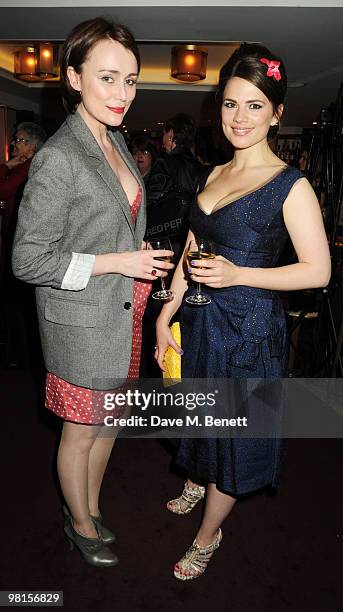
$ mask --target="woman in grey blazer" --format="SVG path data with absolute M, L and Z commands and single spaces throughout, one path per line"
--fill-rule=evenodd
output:
M 35 156 L 21 205 L 13 253 L 13 271 L 20 280 L 35 284 L 42 345 L 47 369 L 47 406 L 65 420 L 58 454 L 58 472 L 66 504 L 64 508 L 66 535 L 89 563 L 99 566 L 115 565 L 118 559 L 106 545 L 114 541 L 114 535 L 103 526 L 98 504 L 100 487 L 113 444 L 113 436 L 97 436 L 98 428 L 89 426 L 98 422 L 93 408 L 104 390 L 118 386 L 118 379 L 138 376 L 141 318 L 152 281 L 165 274 L 172 264 L 154 259 L 172 252 L 143 250 L 142 245 L 145 228 L 144 184 L 120 133 L 107 128 L 119 127 L 135 96 L 139 65 L 139 53 L 132 35 L 126 27 L 98 18 L 77 25 L 64 42 L 61 75 L 69 114 L 65 123 Z

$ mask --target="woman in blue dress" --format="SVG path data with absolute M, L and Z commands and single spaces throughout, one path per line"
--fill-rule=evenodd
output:
M 190 214 L 190 229 L 186 246 L 195 236 L 215 242 L 216 258 L 193 263 L 189 271 L 192 281 L 203 283 L 206 293 L 210 293 L 211 303 L 203 306 L 190 306 L 182 299 L 195 288 L 189 287 L 181 259 L 175 272 L 171 286 L 175 298 L 164 306 L 157 323 L 157 344 L 155 356 L 162 370 L 165 350 L 170 346 L 181 353 L 169 330 L 170 320 L 181 305 L 182 375 L 188 378 L 276 378 L 286 376 L 287 348 L 285 319 L 278 292 L 325 286 L 330 279 L 330 257 L 320 209 L 312 188 L 300 170 L 284 164 L 272 151 L 267 142 L 276 134 L 284 108 L 283 104 L 287 86 L 284 63 L 267 49 L 259 45 L 243 44 L 231 57 L 221 70 L 219 86 L 223 132 L 236 151 L 231 162 L 216 167 L 204 177 Z M 204 572 L 213 553 L 218 547 L 222 538 L 221 526 L 239 497 L 276 483 L 280 458 L 280 441 L 273 439 L 227 438 L 181 439 L 176 458 L 177 463 L 186 469 L 189 476 L 181 496 L 168 503 L 168 509 L 179 514 L 187 514 L 206 493 L 206 503 L 203 519 L 193 544 L 174 568 L 176 579 L 187 580 L 197 578 Z M 299 262 L 278 268 L 277 261 L 289 234 Z

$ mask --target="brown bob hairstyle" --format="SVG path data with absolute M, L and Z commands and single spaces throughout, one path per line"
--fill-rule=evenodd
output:
M 71 113 L 75 112 L 78 105 L 81 101 L 81 94 L 71 87 L 67 73 L 68 66 L 72 66 L 77 73 L 81 73 L 82 65 L 86 60 L 89 53 L 94 46 L 99 42 L 105 39 L 110 39 L 121 44 L 124 47 L 133 53 L 137 61 L 139 72 L 140 68 L 140 57 L 138 48 L 134 38 L 131 32 L 126 26 L 99 17 L 82 22 L 73 28 L 63 44 L 60 64 L 63 93 L 63 103 L 66 110 Z
M 284 64 L 281 59 L 264 46 L 252 43 L 243 43 L 233 54 L 221 69 L 218 88 L 219 101 L 222 102 L 224 92 L 227 82 L 232 78 L 236 76 L 246 80 L 261 90 L 272 104 L 274 113 L 277 114 L 277 110 L 279 105 L 284 103 L 287 87 L 287 78 Z M 280 62 L 279 71 L 282 78 L 278 81 L 273 77 L 267 76 L 268 67 L 265 63 L 261 63 L 262 57 L 271 60 L 275 60 Z M 271 127 L 268 133 L 268 140 L 272 140 L 276 135 L 278 130 L 278 126 Z

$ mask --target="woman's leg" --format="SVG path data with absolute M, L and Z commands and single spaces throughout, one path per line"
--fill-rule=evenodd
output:
M 232 509 L 236 501 L 236 499 L 227 494 L 218 491 L 215 484 L 210 483 L 207 488 L 206 502 L 204 516 L 196 538 L 198 545 L 202 547 L 211 544 L 215 538 L 219 528 Z
M 100 515 L 99 506 L 99 498 L 100 490 L 104 474 L 115 440 L 116 435 L 108 435 L 108 428 L 105 428 L 106 432 L 102 436 L 101 430 L 92 447 L 89 454 L 88 471 L 88 505 L 90 514 L 96 517 Z
M 95 441 L 98 428 L 90 426 L 68 422 L 64 422 L 62 434 L 58 452 L 57 463 L 57 469 L 63 494 L 73 518 L 73 525 L 76 531 L 86 537 L 99 537 L 89 514 L 88 489 L 88 471 L 90 451 Z
M 214 551 L 218 548 L 221 538 L 221 534 L 219 528 L 232 509 L 236 500 L 232 497 L 217 490 L 215 484 L 208 484 L 204 517 L 197 535 L 196 540 L 197 547 L 191 547 L 186 554 L 174 567 L 174 575 L 181 580 L 187 580 L 198 577 L 205 571 Z

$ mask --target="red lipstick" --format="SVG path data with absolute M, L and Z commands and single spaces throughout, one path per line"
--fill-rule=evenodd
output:
M 119 114 L 123 114 L 125 110 L 125 107 L 111 107 L 107 106 L 108 109 L 113 112 Z

